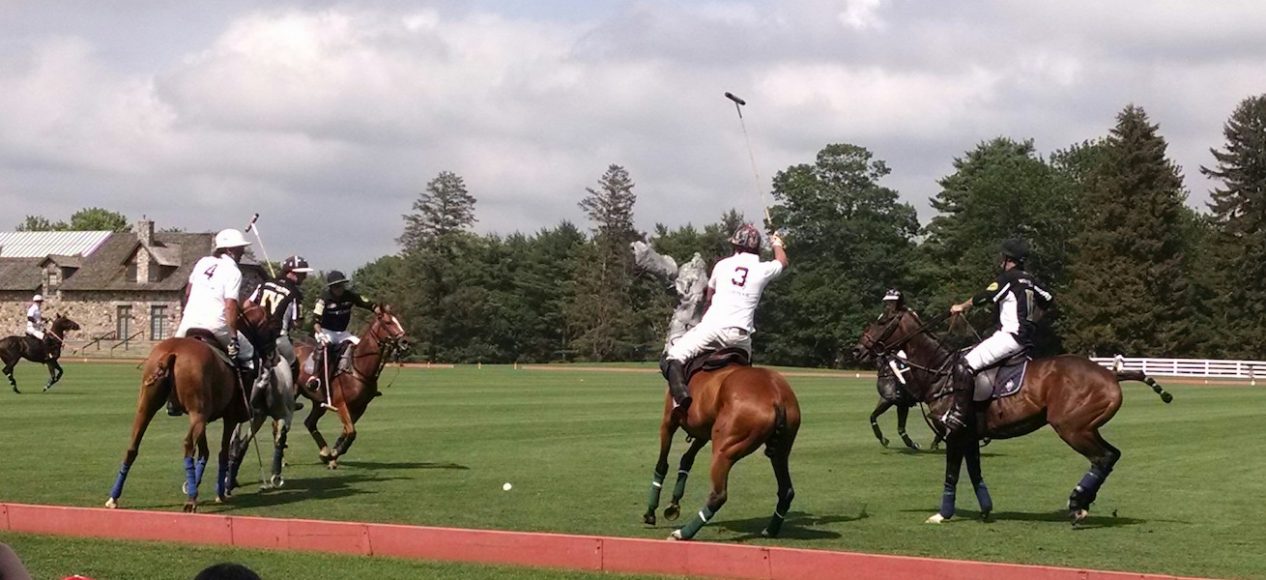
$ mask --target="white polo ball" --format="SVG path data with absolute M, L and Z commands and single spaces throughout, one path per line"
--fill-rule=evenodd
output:
M 502 487 L 503 491 L 510 491 L 512 488 L 512 484 L 508 482 L 505 482 Z

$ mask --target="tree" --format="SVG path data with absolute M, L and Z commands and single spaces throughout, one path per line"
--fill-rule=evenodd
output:
M 459 231 L 468 231 L 476 220 L 474 214 L 476 199 L 468 193 L 463 178 L 451 172 L 442 171 L 426 187 L 426 193 L 422 193 L 413 205 L 414 213 L 403 215 L 406 224 L 404 232 L 397 240 L 406 251 L 412 250 L 437 239 Z
M 580 355 L 593 360 L 626 359 L 634 355 L 641 340 L 635 336 L 639 331 L 634 318 L 632 256 L 628 245 L 639 237 L 633 227 L 632 212 L 637 197 L 633 192 L 634 183 L 625 168 L 612 164 L 600 179 L 598 189 L 586 188 L 587 195 L 579 202 L 579 207 L 585 211 L 592 224 L 593 240 L 581 250 L 582 258 L 574 279 L 575 293 L 568 316 L 573 338 L 572 346 Z M 650 331 L 642 331 L 645 337 Z
M 130 227 L 127 217 L 120 213 L 96 207 L 82 209 L 72 214 L 69 223 L 60 221 L 54 222 L 42 216 L 28 215 L 23 222 L 16 227 L 16 231 L 100 231 L 123 232 L 129 231 Z
M 1017 237 L 1030 243 L 1032 257 L 1025 267 L 1058 294 L 1065 286 L 1065 268 L 1070 242 L 1077 229 L 1076 181 L 1071 175 L 1093 159 L 1088 149 L 1075 148 L 1055 156 L 1070 167 L 1066 173 L 1055 169 L 1037 156 L 1032 140 L 1018 141 L 1006 138 L 996 138 L 979 144 L 972 150 L 954 160 L 954 173 L 939 180 L 941 190 L 931 202 L 940 213 L 927 226 L 927 238 L 921 248 L 920 278 L 930 294 L 915 299 L 939 312 L 984 288 L 999 272 L 999 247 L 1003 240 Z M 1049 333 L 1039 333 L 1039 352 L 1059 351 L 1058 339 Z M 982 311 L 973 315 L 974 324 L 980 329 L 994 323 L 990 313 Z
M 34 215 L 27 215 L 24 221 L 16 226 L 15 230 L 21 232 L 60 231 L 64 231 L 68 226 L 63 222 L 54 222 L 42 216 Z
M 1142 108 L 1130 104 L 1117 117 L 1117 123 L 1104 144 L 1103 159 L 1090 174 L 1084 202 L 1092 211 L 1086 212 L 1084 226 L 1074 241 L 1075 252 L 1070 265 L 1072 284 L 1063 299 L 1067 321 L 1065 341 L 1070 350 L 1085 354 L 1148 356 L 1163 357 L 1190 353 L 1199 340 L 1188 258 L 1196 216 L 1184 203 L 1186 197 L 1179 168 L 1166 157 L 1166 144 Z
M 1211 191 L 1212 229 L 1208 254 L 1216 266 L 1209 273 L 1215 287 L 1215 315 L 1218 332 L 1213 335 L 1226 355 L 1241 358 L 1257 357 L 1266 351 L 1266 329 L 1260 323 L 1266 316 L 1266 94 L 1245 99 L 1239 104 L 1223 127 L 1226 143 L 1224 149 L 1210 149 L 1217 163 L 1213 168 L 1201 167 L 1201 173 L 1223 184 Z
M 878 313 L 880 299 L 887 287 L 907 285 L 919 227 L 914 207 L 900 202 L 897 192 L 878 183 L 891 170 L 865 148 L 848 144 L 832 144 L 819 151 L 815 163 L 795 165 L 775 175 L 773 193 L 778 205 L 770 209 L 774 222 L 784 226 L 791 265 L 782 278 L 771 283 L 757 317 L 756 350 L 778 364 L 836 366 L 842 363 L 841 355 L 854 344 L 862 328 Z

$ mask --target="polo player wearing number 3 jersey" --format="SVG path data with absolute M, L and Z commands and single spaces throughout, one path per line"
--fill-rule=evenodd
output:
M 788 259 L 781 238 L 775 234 L 769 236 L 775 260 L 761 262 L 759 254 L 761 234 L 752 224 L 744 224 L 736 230 L 730 241 L 734 249 L 733 255 L 718 262 L 714 267 L 708 283 L 707 298 L 710 304 L 700 323 L 675 342 L 667 352 L 667 375 L 675 412 L 684 414 L 689 407 L 691 399 L 685 376 L 685 365 L 691 359 L 707 350 L 717 350 L 733 347 L 751 351 L 751 335 L 754 331 L 754 315 L 765 286 L 787 267 Z

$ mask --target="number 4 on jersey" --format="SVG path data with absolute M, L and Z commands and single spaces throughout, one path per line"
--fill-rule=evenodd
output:
M 213 265 L 204 272 L 204 274 L 208 279 L 212 278 L 216 269 L 218 265 Z

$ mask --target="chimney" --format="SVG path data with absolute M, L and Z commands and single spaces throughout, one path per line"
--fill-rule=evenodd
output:
M 139 242 L 146 246 L 153 246 L 154 222 L 149 220 L 143 215 L 141 220 L 138 221 L 134 228 L 136 234 Z

